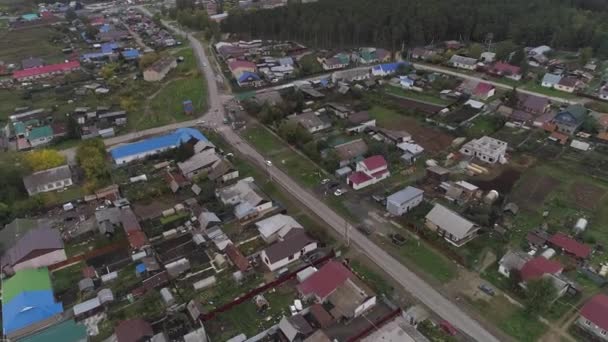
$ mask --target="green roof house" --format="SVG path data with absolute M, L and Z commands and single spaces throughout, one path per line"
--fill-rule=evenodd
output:
M 32 148 L 41 145 L 49 143 L 53 138 L 53 131 L 50 125 L 41 126 L 32 128 L 27 135 L 27 138 Z
M 52 287 L 49 272 L 47 268 L 40 268 L 36 269 L 27 269 L 21 270 L 14 275 L 14 276 L 3 282 L 2 299 L 4 303 L 10 302 L 15 297 L 23 292 L 34 291 L 43 291 L 48 290 L 52 291 Z
M 16 340 L 19 342 L 47 342 L 51 341 L 74 342 L 87 342 L 87 335 L 86 328 L 84 325 L 77 323 L 71 319 L 51 326 L 43 330 L 23 338 Z

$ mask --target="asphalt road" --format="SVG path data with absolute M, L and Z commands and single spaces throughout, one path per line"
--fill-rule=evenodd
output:
M 169 23 L 163 23 L 169 28 L 187 37 L 198 58 L 199 66 L 207 81 L 207 90 L 209 94 L 209 110 L 201 119 L 188 121 L 105 139 L 105 144 L 109 146 L 127 142 L 146 136 L 160 134 L 182 127 L 193 126 L 205 119 L 205 125 L 215 129 L 233 146 L 243 155 L 267 170 L 270 177 L 304 205 L 321 217 L 331 227 L 343 235 L 346 225 L 346 221 L 313 195 L 299 185 L 286 174 L 274 166 L 267 166 L 264 157 L 248 144 L 228 126 L 223 124 L 224 109 L 222 104 L 225 97 L 220 94 L 215 80 L 215 76 L 201 43 L 189 34 L 169 25 Z M 355 245 L 373 261 L 384 270 L 409 292 L 432 310 L 456 327 L 477 341 L 486 342 L 499 341 L 475 320 L 470 317 L 456 305 L 446 298 L 415 274 L 355 229 L 348 229 L 351 242 Z M 142 12 L 151 15 L 144 7 L 138 7 Z M 70 150 L 63 151 L 69 154 Z

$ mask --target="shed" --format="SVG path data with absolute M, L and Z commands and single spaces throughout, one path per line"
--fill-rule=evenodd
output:
M 94 283 L 92 279 L 90 278 L 85 278 L 81 280 L 80 280 L 78 284 L 79 290 L 80 292 L 90 291 L 94 289 Z
M 172 306 L 174 303 L 175 305 L 175 299 L 173 295 L 170 290 L 166 287 L 164 289 L 163 287 L 160 291 L 161 296 L 166 306 Z
M 215 276 L 210 276 L 210 277 L 203 279 L 193 284 L 194 289 L 197 290 L 205 289 L 210 287 L 216 284 L 217 280 Z
M 112 291 L 109 289 L 103 289 L 98 292 L 97 297 L 100 301 L 101 304 L 103 304 L 114 301 L 114 297 Z
M 353 172 L 351 168 L 347 166 L 340 168 L 335 171 L 335 176 L 340 178 L 344 178 Z

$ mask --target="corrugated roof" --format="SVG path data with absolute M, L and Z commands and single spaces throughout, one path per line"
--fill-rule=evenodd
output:
M 143 319 L 136 318 L 138 319 L 133 319 L 121 321 L 115 329 L 116 338 L 118 342 L 134 342 L 139 341 L 145 338 L 149 338 L 153 336 L 153 331 L 151 325 Z
M 22 70 L 18 70 L 13 73 L 13 77 L 17 79 L 29 77 L 51 73 L 56 72 L 63 72 L 73 70 L 81 67 L 79 61 L 71 61 L 69 62 L 49 65 L 33 68 Z
M 546 274 L 554 274 L 560 272 L 563 268 L 559 262 L 547 259 L 544 257 L 540 256 L 527 261 L 522 267 L 520 272 L 522 280 L 525 281 L 536 279 Z
M 18 271 L 14 276 L 3 282 L 2 297 L 3 303 L 9 302 L 19 294 L 25 291 L 33 291 L 52 290 L 52 288 L 49 273 L 47 268 L 39 268 L 37 269 L 26 269 Z
M 608 330 L 608 296 L 601 294 L 597 294 L 584 304 L 580 312 L 581 316 L 582 316 L 595 324 L 604 330 Z
M 15 331 L 26 327 L 54 316 L 63 312 L 63 308 L 61 303 L 56 303 L 52 290 L 42 290 L 40 291 L 30 291 L 22 292 L 7 302 L 3 302 L 2 309 L 3 332 L 5 335 L 10 334 Z
M 191 139 L 207 141 L 209 140 L 198 130 L 191 128 L 181 128 L 170 134 L 143 140 L 137 142 L 116 147 L 110 151 L 111 154 L 114 160 L 147 152 L 178 146 L 189 141 Z
M 407 187 L 387 197 L 387 201 L 390 202 L 401 204 L 401 203 L 405 203 L 423 194 L 424 192 L 423 190 L 410 186 Z
M 10 223 L 4 226 L 4 229 L 0 230 L 0 252 L 3 252 L 14 245 L 18 239 L 29 231 L 33 229 L 41 228 L 45 227 L 50 228 L 52 223 L 46 219 L 27 219 L 17 218 Z
M 275 243 L 265 249 L 266 255 L 271 263 L 281 260 L 296 253 L 301 250 L 306 246 L 314 242 L 316 242 L 300 229 L 292 230 L 284 237 L 284 240 Z
M 591 247 L 585 244 L 579 242 L 575 240 L 571 237 L 565 234 L 558 232 L 549 239 L 549 242 L 554 245 L 563 249 L 568 253 L 572 254 L 579 258 L 587 258 L 591 252 Z
M 23 178 L 24 185 L 28 191 L 32 191 L 37 192 L 37 189 L 39 186 L 71 178 L 71 173 L 70 169 L 68 165 L 64 165 L 58 167 L 36 172 Z
M 86 342 L 88 339 L 86 328 L 84 325 L 77 323 L 72 319 L 70 319 L 52 326 L 35 334 L 26 337 L 18 340 L 20 342 L 48 342 L 52 341 L 71 342 Z
M 334 260 L 330 260 L 315 273 L 310 276 L 300 284 L 298 286 L 299 292 L 306 296 L 313 294 L 320 298 L 325 298 L 334 291 L 348 279 L 353 276 L 352 272 L 341 263 Z
M 475 225 L 471 222 L 454 212 L 439 204 L 436 204 L 430 212 L 426 215 L 426 219 L 430 221 L 452 235 L 459 239 L 466 237 Z
M 49 228 L 38 228 L 27 232 L 24 236 L 19 239 L 15 245 L 6 251 L 2 258 L 2 265 L 8 265 L 13 266 L 18 263 L 23 262 L 25 258 L 31 253 L 37 250 L 44 250 L 48 251 L 53 250 L 63 249 L 63 241 L 60 234 L 57 230 Z

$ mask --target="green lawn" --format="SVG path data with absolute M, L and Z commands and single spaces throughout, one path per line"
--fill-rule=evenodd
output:
M 403 117 L 402 115 L 395 111 L 381 106 L 373 106 L 369 111 L 372 117 L 376 119 L 377 125 L 383 127 L 391 127 L 391 123 L 392 124 Z
M 240 135 L 244 138 L 255 147 L 255 149 L 265 155 L 275 153 L 283 150 L 287 147 L 285 143 L 277 137 L 269 132 L 267 129 L 261 126 L 253 124 L 246 128 L 246 130 Z
M 542 336 L 548 327 L 542 323 L 535 317 L 526 314 L 522 309 L 511 303 L 503 296 L 497 295 L 489 301 L 481 300 L 473 300 L 467 297 L 466 300 L 481 313 L 484 317 L 498 326 L 502 330 L 514 338 L 518 341 L 527 342 L 537 341 L 540 336 Z
M 207 109 L 206 84 L 203 78 L 199 76 L 195 76 L 191 78 L 177 79 L 170 81 L 165 86 L 150 102 L 150 113 L 142 113 L 140 118 L 134 118 L 132 128 L 144 129 L 168 124 L 192 119 Z M 183 102 L 187 100 L 192 101 L 195 115 L 190 116 L 185 113 L 183 107 Z
M 285 170 L 291 177 L 295 178 L 298 182 L 307 187 L 311 188 L 320 183 L 320 181 L 326 177 L 323 171 L 305 157 L 302 156 L 290 150 L 286 150 L 275 155 L 271 158 L 277 167 Z
M 355 260 L 350 263 L 351 269 L 368 285 L 378 294 L 384 294 L 390 296 L 393 289 L 391 285 L 389 285 L 385 278 L 378 274 L 370 270 L 359 262 Z
M 22 59 L 33 57 L 38 57 L 43 59 L 48 63 L 54 63 L 62 61 L 65 57 L 61 50 L 64 48 L 64 44 L 60 41 L 64 35 L 54 28 L 50 26 L 40 27 L 8 31 L 4 29 L 0 34 L 0 59 L 7 64 L 15 63 L 20 65 Z
M 82 270 L 85 264 L 81 262 L 71 266 L 52 272 L 52 278 L 53 290 L 57 293 L 62 293 L 65 291 L 72 289 L 76 289 L 79 281 L 83 278 L 82 274 Z
M 495 116 L 491 115 L 481 115 L 476 118 L 470 123 L 471 125 L 466 128 L 466 132 L 468 136 L 472 137 L 477 138 L 487 135 L 491 135 L 493 134 L 502 127 L 502 123 L 500 119 Z
M 438 94 L 426 92 L 420 92 L 416 91 L 408 90 L 392 85 L 385 86 L 385 91 L 390 94 L 405 97 L 413 100 L 417 100 L 425 102 L 442 106 L 446 106 L 452 102 L 441 99 Z
M 422 241 L 414 239 L 413 237 L 406 235 L 408 238 L 405 245 L 397 247 L 387 237 L 379 237 L 380 246 L 392 254 L 405 261 L 405 264 L 412 263 L 422 271 L 426 272 L 438 281 L 442 283 L 446 283 L 453 279 L 457 276 L 457 268 L 455 263 L 447 259 L 442 255 L 434 251 Z

